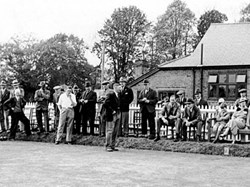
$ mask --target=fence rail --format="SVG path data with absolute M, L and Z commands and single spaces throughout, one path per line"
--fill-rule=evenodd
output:
M 131 104 L 129 109 L 129 125 L 130 133 L 139 134 L 138 129 L 142 128 L 141 127 L 140 120 L 140 109 L 139 105 L 135 104 Z M 25 115 L 31 120 L 33 124 L 36 123 L 35 108 L 35 103 L 27 103 L 25 107 Z M 214 106 L 210 106 L 206 107 L 201 107 L 200 109 L 204 120 L 205 116 L 207 118 L 213 118 L 215 117 L 216 107 Z M 49 105 L 49 110 L 50 126 L 52 126 L 54 122 L 54 110 L 53 105 L 51 102 Z M 161 136 L 168 136 L 170 132 L 168 131 L 166 126 L 161 127 Z M 99 117 L 100 105 L 97 104 L 96 107 L 97 111 L 96 116 L 96 124 L 99 124 Z M 157 105 L 156 108 L 156 114 L 155 121 L 158 118 L 161 110 L 161 105 Z M 208 137 L 207 123 L 205 123 L 204 131 L 205 137 L 206 140 Z M 236 109 L 232 106 L 228 106 L 227 108 L 228 112 L 233 113 Z M 245 136 L 243 141 L 249 142 L 250 141 L 249 136 Z M 238 136 L 238 140 L 241 140 L 241 136 Z M 98 127 L 96 127 L 95 131 L 97 132 L 98 131 Z M 185 110 L 182 106 L 181 111 Z M 228 136 L 228 139 L 231 139 L 231 136 Z

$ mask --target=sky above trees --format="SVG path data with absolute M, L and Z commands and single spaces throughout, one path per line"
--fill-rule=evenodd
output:
M 93 46 L 94 42 L 98 40 L 98 36 L 97 31 L 103 27 L 105 21 L 110 18 L 111 15 L 116 8 L 125 7 L 133 4 L 146 14 L 149 21 L 156 22 L 158 17 L 166 12 L 167 6 L 174 0 L 100 0 L 30 0 L 0 0 L 0 23 L 1 27 L 0 34 L 0 43 L 7 42 L 12 36 L 19 35 L 26 35 L 30 34 L 39 39 L 47 39 L 58 33 L 73 34 L 83 39 L 90 48 Z M 247 6 L 250 0 L 185 0 L 188 7 L 194 12 L 197 19 L 208 10 L 215 9 L 227 15 L 229 23 L 238 22 L 240 18 L 240 10 Z M 98 59 L 89 53 L 86 53 L 89 63 L 95 65 L 99 63 L 99 59 Z

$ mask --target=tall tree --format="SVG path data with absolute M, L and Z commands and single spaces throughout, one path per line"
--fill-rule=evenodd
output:
M 144 40 L 144 36 L 148 29 L 150 25 L 146 18 L 145 14 L 140 11 L 137 7 L 133 6 L 115 9 L 110 19 L 106 21 L 103 28 L 99 31 L 99 35 L 101 39 L 101 41 L 105 42 L 105 52 L 109 60 L 108 62 L 110 66 L 110 70 L 112 70 L 112 75 L 114 75 L 114 79 L 117 81 L 120 76 L 131 76 L 132 72 L 133 66 L 135 59 L 140 58 L 142 51 L 139 49 L 142 47 Z M 101 48 L 101 43 L 95 45 L 94 49 L 100 56 Z
M 193 12 L 189 9 L 185 3 L 180 0 L 174 0 L 167 8 L 166 12 L 158 18 L 158 21 L 154 29 L 155 36 L 157 48 L 158 52 L 164 57 L 162 61 L 174 59 L 185 54 L 187 54 L 190 48 L 190 41 L 191 41 L 190 37 L 194 31 L 192 29 L 195 24 L 195 16 Z
M 201 16 L 198 21 L 197 30 L 198 30 L 199 40 L 204 36 L 209 27 L 210 27 L 211 23 L 223 23 L 223 22 L 228 20 L 226 14 L 224 14 L 216 10 L 209 10 L 211 11 L 207 11 L 202 15 Z
M 240 22 L 250 22 L 250 2 L 246 7 L 242 9 L 240 13 L 241 15 Z

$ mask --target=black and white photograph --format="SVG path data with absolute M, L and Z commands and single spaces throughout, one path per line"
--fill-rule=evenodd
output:
M 250 0 L 22 0 L 0 0 L 0 182 L 0 187 L 159 187 L 249 187 L 250 160 Z

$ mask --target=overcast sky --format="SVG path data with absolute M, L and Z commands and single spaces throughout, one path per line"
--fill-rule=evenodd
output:
M 105 20 L 110 18 L 115 8 L 118 8 L 133 5 L 137 6 L 139 9 L 145 13 L 149 21 L 156 22 L 158 17 L 166 11 L 167 7 L 174 0 L 0 0 L 0 23 L 1 27 L 0 32 L 0 43 L 7 42 L 13 35 L 23 35 L 30 34 L 39 39 L 47 39 L 59 33 L 73 34 L 83 39 L 88 46 L 93 47 L 94 42 L 98 40 L 97 31 L 103 27 Z M 240 10 L 245 7 L 250 3 L 250 0 L 183 0 L 191 10 L 194 12 L 197 19 L 207 10 L 215 9 L 227 15 L 230 23 L 238 21 L 240 16 Z M 99 60 L 92 55 L 88 53 L 87 56 L 89 63 L 95 65 L 99 63 Z

